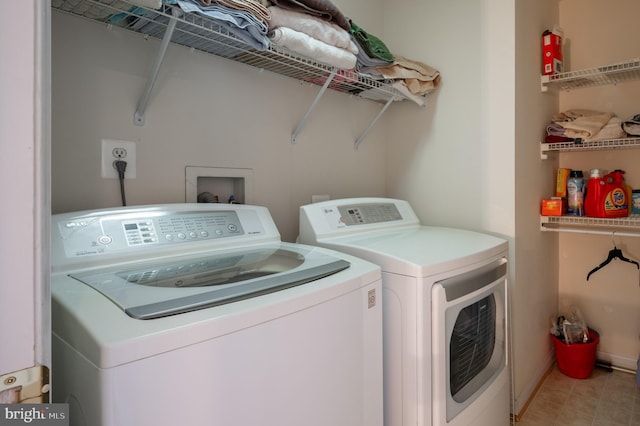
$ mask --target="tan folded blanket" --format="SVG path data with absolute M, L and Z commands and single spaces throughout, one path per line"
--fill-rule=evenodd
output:
M 593 138 L 588 138 L 583 141 L 587 142 L 592 141 L 597 141 L 611 139 L 616 139 L 623 138 L 627 136 L 626 132 L 622 129 L 622 121 L 619 117 L 613 116 L 609 121 L 598 133 L 593 136 Z
M 434 90 L 439 86 L 440 80 L 440 74 L 435 68 L 418 61 L 408 59 L 398 55 L 394 55 L 394 62 L 389 65 L 375 67 L 382 74 L 384 78 L 391 79 L 402 79 L 410 92 L 414 94 L 425 94 Z
M 565 136 L 571 138 L 579 138 L 586 139 L 593 138 L 610 120 L 615 115 L 610 112 L 603 112 L 585 109 L 573 109 L 557 114 L 551 120 L 565 128 Z

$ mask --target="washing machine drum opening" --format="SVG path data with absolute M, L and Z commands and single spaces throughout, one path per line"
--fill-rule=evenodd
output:
M 306 253 L 276 248 L 261 248 L 249 250 L 233 251 L 201 257 L 182 257 L 141 263 L 126 269 L 114 267 L 73 274 L 70 276 L 94 288 L 107 297 L 131 317 L 139 319 L 151 319 L 220 305 L 255 297 L 308 283 L 333 274 L 349 267 L 349 262 L 321 253 Z
M 490 295 L 461 310 L 455 323 L 451 337 L 450 348 L 450 388 L 453 399 L 457 402 L 463 402 L 477 390 L 477 386 L 467 386 L 476 378 L 483 373 L 487 373 L 487 367 L 491 361 L 496 349 L 496 305 L 494 296 Z

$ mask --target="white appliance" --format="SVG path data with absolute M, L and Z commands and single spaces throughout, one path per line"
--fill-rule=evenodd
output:
M 382 335 L 381 278 L 379 266 L 332 250 L 282 242 L 267 208 L 234 204 L 174 204 L 79 212 L 54 215 L 52 226 L 53 401 L 70 403 L 70 425 L 105 426 L 176 425 L 273 426 L 382 425 Z
M 321 202 L 301 207 L 299 242 L 334 249 L 374 262 L 382 267 L 383 292 L 384 394 L 384 426 L 469 425 L 501 426 L 510 424 L 510 377 L 508 365 L 507 330 L 507 241 L 492 236 L 458 229 L 422 226 L 407 201 L 381 198 L 356 198 Z

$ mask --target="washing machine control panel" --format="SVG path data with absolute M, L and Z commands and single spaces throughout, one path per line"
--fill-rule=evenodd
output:
M 158 213 L 150 215 L 131 214 L 91 217 L 75 217 L 57 224 L 63 241 L 65 253 L 68 257 L 74 257 L 128 250 L 145 247 L 169 245 L 243 236 L 245 232 L 237 213 L 233 211 Z

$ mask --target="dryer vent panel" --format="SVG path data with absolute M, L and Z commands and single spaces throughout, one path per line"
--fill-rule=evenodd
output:
M 185 179 L 186 185 L 185 190 L 187 203 L 206 202 L 212 202 L 227 203 L 231 200 L 241 204 L 252 204 L 253 180 L 253 169 L 224 168 L 208 167 L 198 167 L 186 166 Z

